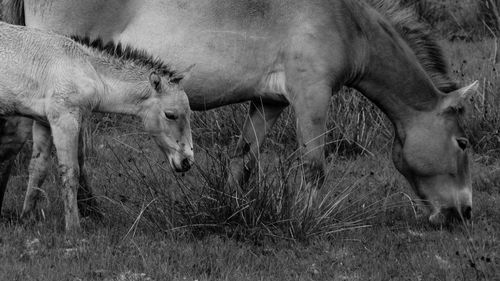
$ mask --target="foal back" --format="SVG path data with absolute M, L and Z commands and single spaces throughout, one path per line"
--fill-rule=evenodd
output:
M 90 64 L 85 61 L 83 52 L 69 39 L 53 33 L 41 32 L 23 27 L 0 23 L 0 71 L 0 116 L 21 115 L 36 118 L 45 118 L 46 108 L 50 103 L 50 99 L 56 98 L 55 93 L 83 92 L 78 88 L 86 87 L 89 81 L 97 79 L 95 71 Z M 72 95 L 79 99 L 85 98 Z

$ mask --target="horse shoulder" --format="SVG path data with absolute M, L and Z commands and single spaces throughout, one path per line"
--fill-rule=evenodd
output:
M 83 68 L 86 68 L 85 64 L 77 63 L 73 63 L 63 67 L 59 67 L 50 75 L 53 77 L 58 77 L 52 80 L 52 87 L 48 88 L 46 92 L 45 105 L 47 117 L 51 118 L 62 113 L 90 111 L 95 107 L 96 101 L 96 92 L 98 86 L 90 71 Z

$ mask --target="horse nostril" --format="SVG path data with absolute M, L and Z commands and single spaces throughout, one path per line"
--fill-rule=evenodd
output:
M 465 206 L 463 207 L 462 208 L 462 215 L 464 219 L 469 220 L 471 219 L 472 214 L 472 210 L 471 206 Z
M 183 170 L 188 170 L 191 166 L 191 165 L 190 161 L 186 158 L 184 160 L 183 158 L 181 165 Z

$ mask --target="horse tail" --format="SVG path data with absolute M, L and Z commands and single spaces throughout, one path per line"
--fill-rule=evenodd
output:
M 25 0 L 2 0 L 1 6 L 2 10 L 2 20 L 8 23 L 18 25 L 25 25 L 24 1 Z

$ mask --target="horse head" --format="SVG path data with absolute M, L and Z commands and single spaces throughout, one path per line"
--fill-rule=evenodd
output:
M 149 82 L 152 93 L 144 104 L 143 115 L 143 120 L 146 130 L 153 136 L 156 143 L 165 154 L 169 160 L 170 164 L 175 171 L 182 172 L 189 170 L 194 161 L 193 152 L 193 145 L 190 127 L 190 118 L 191 112 L 187 95 L 184 91 L 182 85 L 187 78 L 190 68 L 185 71 L 175 74 L 170 77 L 165 77 L 153 71 L 149 76 Z
M 397 134 L 393 149 L 393 158 L 396 168 L 407 178 L 417 195 L 431 208 L 430 222 L 434 224 L 441 224 L 456 219 L 470 219 L 472 208 L 472 195 L 471 178 L 469 168 L 468 152 L 469 144 L 461 124 L 464 117 L 467 98 L 470 94 L 476 91 L 478 83 L 475 83 L 442 96 L 440 100 L 432 111 L 421 113 L 417 118 L 413 118 L 405 127 L 403 134 Z

